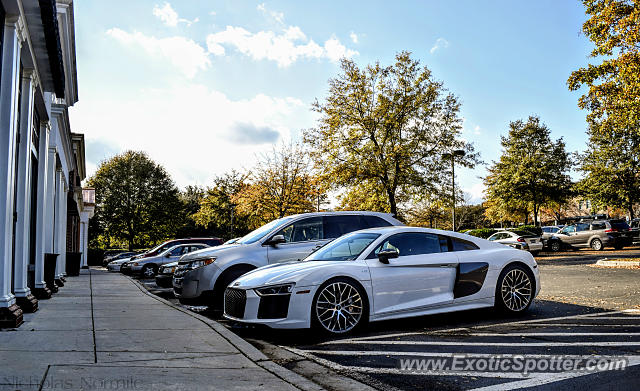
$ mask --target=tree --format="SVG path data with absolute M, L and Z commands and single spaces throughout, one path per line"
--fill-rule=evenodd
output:
M 88 184 L 96 189 L 96 213 L 93 219 L 100 228 L 97 233 L 101 234 L 102 238 L 93 238 L 101 243 L 125 242 L 130 250 L 154 244 L 173 235 L 179 226 L 181 206 L 178 189 L 164 168 L 154 162 L 143 152 L 127 151 L 101 163 L 96 173 L 89 179 Z
M 459 115 L 460 103 L 455 96 L 447 92 L 442 83 L 434 80 L 428 68 L 419 66 L 419 61 L 412 59 L 409 52 L 397 53 L 395 65 L 384 67 L 377 63 L 361 70 L 351 59 L 342 59 L 341 64 L 341 75 L 329 81 L 329 95 L 323 103 L 316 101 L 312 108 L 320 115 L 317 126 L 306 131 L 304 137 L 307 144 L 311 146 L 312 154 L 317 166 L 322 167 L 335 188 L 347 188 L 347 194 L 356 195 L 364 194 L 368 189 L 376 188 L 375 195 L 384 194 L 389 212 L 398 215 L 398 206 L 416 193 L 436 193 L 451 174 L 443 169 L 442 153 L 458 149 L 464 149 L 467 155 L 456 162 L 471 168 L 480 160 L 472 145 L 460 139 L 461 121 Z
M 640 133 L 640 52 L 640 3 L 636 0 L 582 0 L 589 18 L 583 25 L 583 31 L 595 46 L 591 54 L 592 58 L 602 59 L 599 64 L 592 64 L 573 72 L 568 80 L 569 89 L 575 91 L 586 85 L 589 90 L 579 99 L 579 107 L 589 111 L 587 119 L 591 126 L 591 133 L 620 132 Z
M 312 170 L 305 151 L 300 144 L 283 144 L 278 148 L 274 148 L 271 153 L 262 155 L 255 168 L 251 171 L 249 184 L 235 197 L 239 212 L 249 216 L 253 226 L 261 225 L 269 221 L 293 214 L 308 212 L 317 210 L 318 201 L 323 199 L 324 195 L 319 193 L 322 188 Z
M 209 227 L 198 225 L 193 216 L 200 210 L 200 206 L 205 196 L 205 191 L 202 187 L 188 185 L 184 190 L 179 192 L 179 198 L 181 202 L 180 224 L 175 235 L 177 237 L 190 237 L 211 236 L 220 232 L 213 230 Z
M 593 204 L 603 207 L 607 206 L 621 208 L 628 211 L 629 218 L 634 218 L 634 205 L 640 201 L 640 135 L 622 130 L 612 130 L 605 132 L 597 131 L 595 127 L 599 128 L 604 125 L 596 125 L 588 131 L 589 141 L 587 149 L 580 157 L 579 170 L 585 175 L 578 185 L 578 189 L 582 195 L 589 198 Z
M 550 135 L 550 131 L 546 125 L 540 122 L 538 117 L 530 116 L 526 123 L 521 120 L 511 122 L 508 137 L 501 137 L 503 152 L 498 162 L 494 162 L 488 170 L 489 174 L 485 179 L 486 193 L 488 204 L 488 216 L 495 221 L 497 216 L 506 216 L 515 212 L 526 211 L 525 217 L 533 211 L 534 224 L 538 224 L 538 214 L 541 207 L 554 202 L 562 202 L 567 199 L 571 186 L 571 180 L 567 173 L 572 166 L 562 138 L 552 142 Z
M 197 212 L 193 214 L 193 219 L 198 225 L 214 232 L 223 233 L 226 237 L 231 238 L 243 235 L 249 232 L 251 227 L 248 216 L 239 212 L 237 202 L 238 195 L 249 185 L 247 181 L 249 175 L 233 170 L 231 172 L 215 178 L 213 185 L 206 190 L 206 193 L 201 200 L 199 208 Z

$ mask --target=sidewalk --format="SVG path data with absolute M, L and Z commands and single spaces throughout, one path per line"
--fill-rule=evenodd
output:
M 314 384 L 268 360 L 266 356 L 216 322 L 182 310 L 142 290 L 136 283 L 124 276 L 97 269 L 83 270 L 79 277 L 69 277 L 65 286 L 49 300 L 40 302 L 40 308 L 35 314 L 25 314 L 25 322 L 19 329 L 0 330 L 0 390 L 194 390 L 275 390 L 318 389 Z

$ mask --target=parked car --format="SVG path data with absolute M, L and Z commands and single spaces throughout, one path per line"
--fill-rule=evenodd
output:
M 240 276 L 256 268 L 269 264 L 302 260 L 329 241 L 348 233 L 365 228 L 399 225 L 404 225 L 390 215 L 385 213 L 344 211 L 336 212 L 308 213 L 285 217 L 271 222 L 246 235 L 235 243 L 194 252 L 181 259 L 173 280 L 174 294 L 183 304 L 204 304 L 222 310 L 224 291 L 228 284 Z
M 542 238 L 528 231 L 522 230 L 514 230 L 510 231 L 504 230 L 491 235 L 487 240 L 503 244 L 518 249 L 528 251 L 535 255 L 543 249 Z
M 564 248 L 580 248 L 589 247 L 597 251 L 602 250 L 606 247 L 613 247 L 616 249 L 621 249 L 625 246 L 631 245 L 632 241 L 630 228 L 626 221 L 618 219 L 613 219 L 609 220 L 597 220 L 581 222 L 574 224 L 568 225 L 552 236 L 548 241 L 548 245 L 551 250 L 555 252 L 559 251 Z
M 109 258 L 121 253 L 122 253 L 128 250 L 122 249 L 111 249 L 109 250 L 105 250 L 103 253 L 103 265 L 105 264 L 104 262 Z
M 135 255 L 139 253 L 136 252 L 123 252 L 116 254 L 107 258 L 103 260 L 103 266 L 107 266 L 110 262 L 126 258 L 130 258 Z
M 230 239 L 223 243 L 224 244 L 232 244 L 236 242 L 240 239 L 242 238 L 239 237 L 234 238 Z
M 629 223 L 631 230 L 631 234 L 632 242 L 636 243 L 640 241 L 640 219 L 636 218 L 633 218 Z
M 159 266 L 158 273 L 155 278 L 156 284 L 158 287 L 167 288 L 172 288 L 172 283 L 173 275 L 178 265 L 178 261 L 175 262 L 171 262 L 160 267 Z
M 493 306 L 509 314 L 524 314 L 540 289 L 539 271 L 536 262 L 531 254 L 479 238 L 454 232 L 412 227 L 392 227 L 362 230 L 340 237 L 300 262 L 262 267 L 246 274 L 231 283 L 225 291 L 224 317 L 239 322 L 288 329 L 313 327 L 328 334 L 341 334 L 349 332 L 369 322 Z
M 107 270 L 113 272 L 120 272 L 123 264 L 131 260 L 133 258 L 123 258 L 118 260 L 110 262 L 107 266 Z
M 188 243 L 174 246 L 167 250 L 153 257 L 149 257 L 130 260 L 121 266 L 121 272 L 128 274 L 132 274 L 139 275 L 143 278 L 153 278 L 157 273 L 159 267 L 165 264 L 177 261 L 184 255 L 189 253 L 195 251 L 210 247 L 209 245 L 198 243 Z
M 133 257 L 133 259 L 140 258 L 154 257 L 177 245 L 184 244 L 194 243 L 205 244 L 211 247 L 221 245 L 224 241 L 220 238 L 210 237 L 212 238 L 188 238 L 176 239 L 167 241 L 144 253 Z
M 556 233 L 561 230 L 564 226 L 560 226 L 556 225 L 557 226 L 544 226 L 540 229 L 542 229 L 542 234 L 541 238 L 542 240 L 543 248 L 547 248 L 547 243 L 550 238 Z

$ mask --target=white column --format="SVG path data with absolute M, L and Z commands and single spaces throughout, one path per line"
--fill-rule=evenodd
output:
M 15 258 L 14 283 L 14 296 L 19 297 L 26 297 L 31 293 L 27 285 L 28 268 L 30 255 L 31 233 L 31 192 L 32 154 L 31 149 L 32 139 L 34 88 L 31 72 L 24 72 L 22 80 L 20 110 L 21 115 L 19 132 L 20 138 L 18 157 L 17 206 L 17 219 L 15 237 Z
M 88 231 L 89 217 L 89 213 L 84 211 L 80 213 L 80 250 L 78 250 L 82 252 L 81 259 L 81 267 L 88 267 Z
M 15 168 L 16 136 L 17 132 L 16 125 L 17 119 L 20 54 L 20 44 L 16 28 L 17 20 L 8 17 L 5 21 L 1 60 L 2 72 L 0 82 L 0 308 L 12 307 L 15 303 L 15 298 L 11 291 L 13 227 Z
M 49 145 L 47 152 L 47 168 L 46 177 L 47 183 L 51 185 L 47 187 L 47 192 L 45 196 L 44 212 L 45 212 L 44 226 L 45 230 L 45 253 L 55 253 L 54 243 L 55 221 L 55 197 L 58 190 L 58 183 L 56 179 L 57 154 L 55 146 Z M 50 143 L 54 135 L 53 127 L 49 137 Z
M 59 255 L 57 259 L 57 278 L 66 276 L 66 254 L 67 232 L 67 199 L 68 187 L 63 174 L 61 177 L 61 189 L 59 201 L 60 203 L 59 207 L 60 213 L 58 221 L 58 251 Z
M 34 288 L 45 288 L 44 275 L 44 255 L 47 251 L 46 236 L 47 217 L 46 204 L 52 183 L 47 181 L 50 162 L 49 157 L 49 139 L 50 127 L 40 125 L 40 134 L 38 154 L 38 172 L 37 197 L 36 224 L 35 281 Z
M 57 184 L 54 200 L 54 206 L 55 210 L 54 215 L 53 233 L 54 239 L 52 252 L 58 254 L 56 261 L 55 278 L 61 277 L 61 260 L 62 256 L 61 251 L 61 221 L 64 220 L 62 208 L 62 202 L 64 191 L 64 183 L 62 169 L 56 170 L 55 180 Z

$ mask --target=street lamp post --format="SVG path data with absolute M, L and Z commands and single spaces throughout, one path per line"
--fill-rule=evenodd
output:
M 455 157 L 461 157 L 465 156 L 465 150 L 455 150 L 449 153 L 443 154 L 443 158 L 446 159 L 451 158 L 452 172 L 452 231 L 456 232 L 456 225 L 455 208 L 456 204 L 455 193 Z

